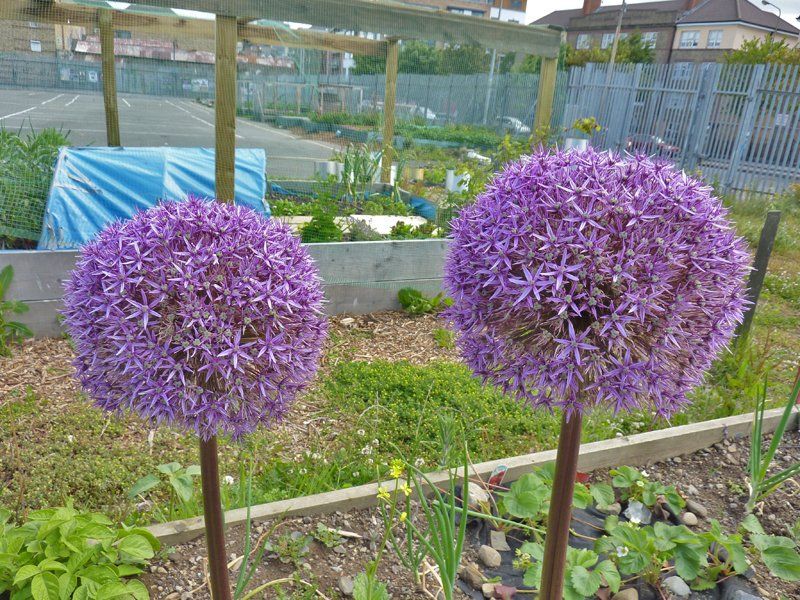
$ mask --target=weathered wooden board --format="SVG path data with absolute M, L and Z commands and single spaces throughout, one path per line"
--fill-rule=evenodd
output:
M 736 439 L 749 434 L 753 415 L 746 414 L 586 444 L 582 447 L 578 468 L 585 472 L 613 466 L 644 464 L 698 451 L 728 438 Z M 365 485 L 251 507 L 251 517 L 254 521 L 345 511 L 373 506 L 377 504 L 377 494 L 380 484 L 392 490 L 395 482 Z M 485 479 L 500 464 L 508 467 L 506 482 L 514 481 L 532 469 L 555 459 L 555 450 L 541 452 L 481 463 L 474 466 L 469 475 Z M 190 519 L 149 526 L 150 531 L 166 545 L 182 543 L 203 535 L 204 529 L 202 516 Z M 764 432 L 769 433 L 775 430 L 784 409 L 767 410 L 764 421 Z M 230 526 L 246 522 L 246 509 L 242 508 L 226 512 L 226 524 Z M 447 471 L 430 475 L 431 482 L 438 484 L 448 481 Z M 799 414 L 793 413 L 791 427 L 796 425 Z
M 557 57 L 560 46 L 560 32 L 541 26 L 527 26 L 491 19 L 482 19 L 441 10 L 432 10 L 402 3 L 370 0 L 294 0 L 290 2 L 283 0 L 129 0 L 135 4 L 203 11 L 223 15 L 304 23 L 347 31 L 370 31 L 404 38 L 478 45 L 486 48 L 537 55 L 550 58 Z
M 447 240 L 409 240 L 393 241 L 310 244 L 306 247 L 318 265 L 325 284 L 328 314 L 362 313 L 399 308 L 397 293 L 400 288 L 408 286 L 416 288 L 427 294 L 435 294 L 440 290 Z M 74 265 L 77 255 L 77 251 L 0 251 L 0 268 L 11 263 L 15 273 L 7 297 L 28 303 L 30 311 L 16 319 L 31 327 L 37 337 L 55 337 L 62 334 L 57 312 L 62 308 L 63 285 Z

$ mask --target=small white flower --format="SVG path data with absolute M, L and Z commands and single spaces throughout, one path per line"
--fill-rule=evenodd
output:
M 321 457 L 319 453 L 315 452 L 311 454 L 311 458 L 314 460 L 319 460 Z
M 368 458 L 366 462 L 367 462 L 368 465 L 373 465 L 374 462 L 372 458 Z
M 358 429 L 356 433 L 358 434 L 356 435 L 362 436 L 362 437 L 366 435 L 366 433 L 364 429 Z
M 226 485 L 233 485 L 235 482 L 234 477 L 229 475 L 225 475 L 227 476 L 224 476 L 223 480 Z
M 359 473 L 360 472 L 356 471 L 352 473 L 352 476 L 355 478 L 359 477 Z
M 73 435 L 71 434 L 70 433 L 67 437 L 67 441 L 71 444 L 74 443 L 75 439 Z
M 641 473 L 642 476 L 646 478 L 650 477 L 649 476 L 648 472 L 646 470 L 642 470 Z
M 376 447 L 379 446 L 379 440 L 377 439 L 373 439 L 371 443 L 372 445 Z
M 634 525 L 638 525 L 642 522 L 640 517 L 637 515 L 631 515 L 629 518 L 630 523 Z
M 637 487 L 643 488 L 645 484 L 643 480 L 637 480 L 635 484 L 636 484 Z
M 368 446 L 363 447 L 359 452 L 363 455 L 368 456 L 372 454 L 372 447 L 368 445 Z
M 298 470 L 299 474 L 304 475 L 307 473 L 307 469 L 306 468 L 302 468 Z
M 629 551 L 629 549 L 625 546 L 617 546 L 616 549 L 616 553 L 618 557 L 623 557 L 628 555 Z
M 414 462 L 414 466 L 418 468 L 423 466 L 425 463 L 424 459 L 422 458 L 417 458 Z

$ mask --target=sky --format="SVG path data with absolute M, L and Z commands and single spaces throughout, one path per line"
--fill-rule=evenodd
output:
M 583 4 L 582 0 L 528 0 L 527 13 L 527 20 L 530 22 L 548 14 L 553 11 L 574 8 L 580 8 Z M 782 11 L 782 17 L 797 27 L 798 23 L 795 19 L 800 13 L 800 0 L 769 0 L 774 4 L 780 7 Z M 617 5 L 621 4 L 621 0 L 603 0 L 603 5 Z M 651 0 L 628 0 L 629 5 Z M 770 7 L 764 8 L 778 14 L 776 10 Z M 762 6 L 760 0 L 752 3 Z

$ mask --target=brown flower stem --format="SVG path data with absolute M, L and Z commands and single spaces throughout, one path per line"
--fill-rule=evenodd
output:
M 566 557 L 572 512 L 572 504 L 580 445 L 582 416 L 574 411 L 569 418 L 563 417 L 557 454 L 554 481 L 551 498 L 544 552 L 542 579 L 539 600 L 562 600 L 563 587 L 566 564 Z
M 217 441 L 215 436 L 206 441 L 200 440 L 200 455 L 202 488 L 204 508 L 204 516 L 210 578 L 210 592 L 213 600 L 231 600 L 231 592 L 225 551 L 224 522 L 220 498 Z

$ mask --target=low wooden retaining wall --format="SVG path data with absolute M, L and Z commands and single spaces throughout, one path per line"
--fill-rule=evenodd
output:
M 586 444 L 581 447 L 578 469 L 584 472 L 623 465 L 639 465 L 695 452 L 726 439 L 736 439 L 749 435 L 752 421 L 752 413 L 718 419 Z M 377 504 L 377 492 L 380 485 L 393 489 L 393 481 L 365 485 L 265 504 L 251 507 L 251 517 L 254 521 L 320 514 L 371 507 Z M 539 452 L 481 463 L 473 466 L 470 475 L 486 480 L 496 467 L 503 465 L 507 466 L 506 482 L 514 481 L 537 466 L 555 460 L 556 450 Z M 149 530 L 165 545 L 172 545 L 192 540 L 204 534 L 204 524 L 202 516 L 150 526 Z M 784 411 L 783 408 L 766 411 L 763 428 L 765 434 L 775 430 Z M 230 526 L 245 523 L 247 515 L 246 507 L 229 511 L 225 515 L 226 524 Z M 448 473 L 444 471 L 429 475 L 434 485 L 448 481 Z M 788 427 L 797 427 L 798 413 L 794 412 Z
M 331 243 L 310 244 L 306 246 L 319 268 L 324 282 L 328 313 L 332 315 L 346 313 L 358 314 L 399 308 L 397 293 L 400 288 L 410 286 L 431 295 L 440 291 L 447 240 L 423 240 Z M 15 319 L 31 327 L 36 337 L 54 337 L 62 334 L 58 316 L 62 305 L 63 285 L 75 265 L 77 251 L 0 251 L 0 270 L 8 264 L 14 267 L 14 279 L 5 297 L 26 302 L 31 310 L 23 315 L 15 315 Z

